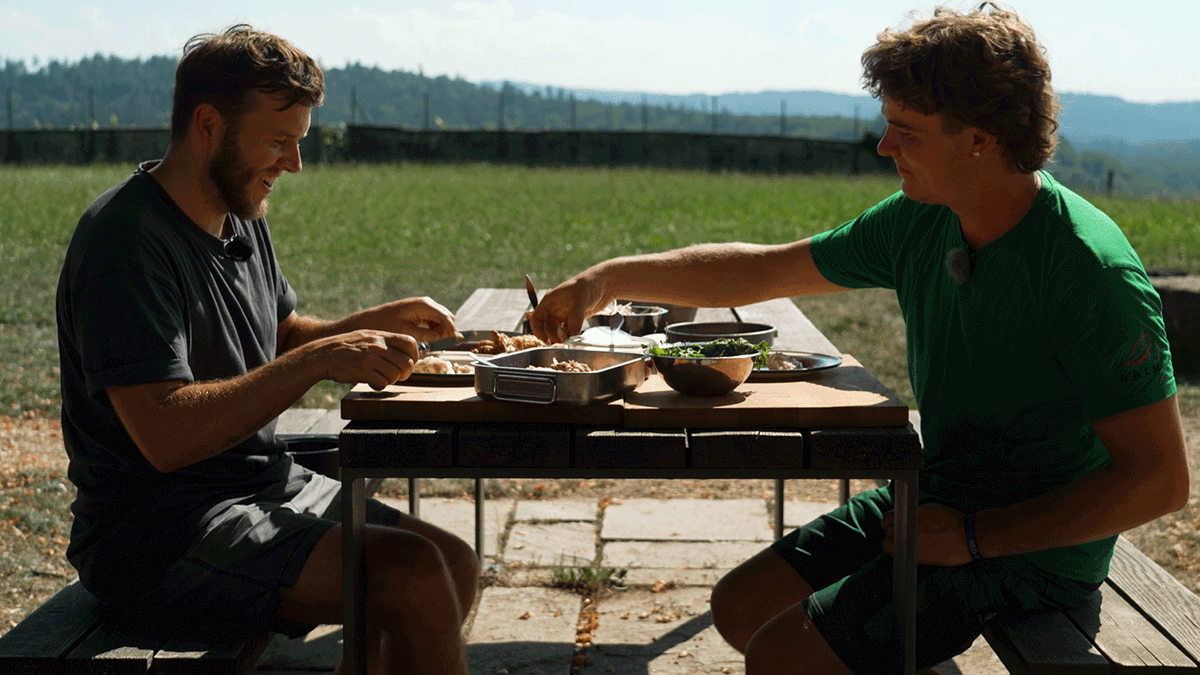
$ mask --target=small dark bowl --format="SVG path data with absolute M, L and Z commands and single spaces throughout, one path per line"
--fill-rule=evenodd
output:
M 739 322 L 690 322 L 667 325 L 665 329 L 667 342 L 705 342 L 723 338 L 742 338 L 754 345 L 764 341 L 771 345 L 778 330 L 770 324 Z
M 686 357 L 650 355 L 651 361 L 666 383 L 673 389 L 683 394 L 698 396 L 718 396 L 731 392 L 747 380 L 753 370 L 754 362 L 757 352 L 751 352 L 743 355 L 716 357 Z

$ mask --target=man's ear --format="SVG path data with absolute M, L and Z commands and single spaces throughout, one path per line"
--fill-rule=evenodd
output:
M 219 145 L 225 130 L 225 125 L 223 117 L 212 104 L 202 103 L 195 108 L 192 117 L 192 129 L 198 142 L 205 150 L 212 151 Z
M 971 131 L 971 146 L 970 151 L 972 156 L 979 157 L 997 148 L 997 141 L 996 136 L 992 134 L 974 127 Z

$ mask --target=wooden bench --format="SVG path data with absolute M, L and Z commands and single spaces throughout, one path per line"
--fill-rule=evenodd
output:
M 1124 538 L 1120 536 L 1107 580 L 1087 605 L 1075 611 L 1038 613 L 1007 619 L 994 619 L 985 625 L 984 636 L 1010 672 L 1030 675 L 1122 673 L 1200 673 L 1200 597 L 1193 593 Z
M 994 619 L 985 624 L 983 636 L 1010 672 L 1025 675 L 1086 675 L 1106 673 L 1200 673 L 1200 597 L 1193 593 L 1123 537 L 1119 537 L 1107 580 L 1093 595 L 1089 605 L 1071 612 L 1046 612 L 1005 619 Z M 910 420 L 919 435 L 921 430 L 920 414 L 912 410 Z
M 59 675 L 121 674 L 152 673 L 156 675 L 232 675 L 253 671 L 271 636 L 266 632 L 250 634 L 235 630 L 227 634 L 207 630 L 203 635 L 190 634 L 140 617 L 120 616 L 110 611 L 75 580 L 0 638 L 0 674 Z M 282 415 L 277 426 L 278 435 L 299 451 L 298 461 L 315 470 L 337 477 L 337 433 L 345 423 L 336 410 L 292 409 Z
M 0 673 L 28 675 L 101 675 L 147 673 L 159 675 L 234 675 L 253 671 L 271 636 L 266 632 L 248 635 L 243 632 L 207 631 L 201 635 L 173 630 L 162 623 L 111 613 L 76 580 L 39 607 L 14 628 L 0 638 Z

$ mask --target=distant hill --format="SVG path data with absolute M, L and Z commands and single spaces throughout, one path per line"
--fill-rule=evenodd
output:
M 681 131 L 701 133 L 714 131 L 712 95 L 676 95 L 584 89 L 572 90 L 527 83 L 470 82 L 460 78 L 428 77 L 420 73 L 350 64 L 326 70 L 326 102 L 314 115 L 314 122 L 329 126 L 351 123 L 409 127 L 561 129 L 565 128 Z M 1112 97 L 1064 93 L 1061 136 L 1066 139 L 1057 166 L 1099 186 L 1111 170 L 1119 190 L 1137 194 L 1170 193 L 1200 196 L 1200 103 L 1139 104 Z M 54 61 L 32 70 L 22 61 L 6 60 L 0 70 L 0 86 L 12 99 L 12 116 L 1 128 L 75 128 L 84 126 L 161 127 L 169 123 L 175 58 L 162 56 L 134 60 L 98 55 L 72 63 Z M 809 91 L 770 91 L 753 93 L 728 93 L 717 95 L 715 129 L 720 133 L 771 135 L 780 134 L 848 140 L 883 131 L 878 102 L 868 96 Z M 786 112 L 786 128 L 781 129 L 781 112 Z

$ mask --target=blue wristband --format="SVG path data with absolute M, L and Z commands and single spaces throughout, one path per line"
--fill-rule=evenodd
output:
M 968 549 L 973 559 L 977 561 L 983 559 L 978 548 L 976 539 L 975 518 L 976 513 L 968 513 L 964 515 L 964 526 L 967 544 Z

